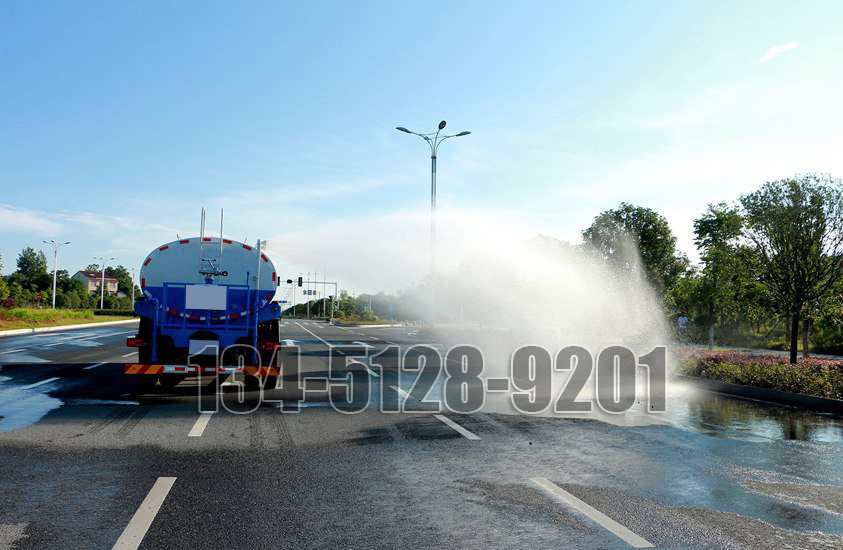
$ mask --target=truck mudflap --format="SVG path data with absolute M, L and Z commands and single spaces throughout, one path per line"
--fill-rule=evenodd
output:
M 243 373 L 249 376 L 280 376 L 280 367 L 275 366 L 265 367 L 252 366 L 236 367 L 220 367 L 200 366 L 153 364 L 133 364 L 125 364 L 124 374 L 139 375 L 149 374 L 153 375 L 168 374 L 201 374 L 228 373 Z

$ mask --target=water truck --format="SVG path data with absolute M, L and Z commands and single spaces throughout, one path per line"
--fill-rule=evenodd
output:
M 222 237 L 222 214 L 220 226 L 220 237 L 205 237 L 204 232 L 205 212 L 203 208 L 199 237 L 181 238 L 162 245 L 151 251 L 144 261 L 140 271 L 140 284 L 142 295 L 135 303 L 135 312 L 140 318 L 137 336 L 127 339 L 127 345 L 138 349 L 138 363 L 126 364 L 125 374 L 158 375 L 160 380 L 176 381 L 188 374 L 214 374 L 218 372 L 242 372 L 247 375 L 271 378 L 278 375 L 278 366 L 269 364 L 280 341 L 280 305 L 272 302 L 280 280 L 276 268 L 261 247 L 260 241 L 254 246 Z

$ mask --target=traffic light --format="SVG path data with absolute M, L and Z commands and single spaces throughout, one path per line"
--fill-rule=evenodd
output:
M 299 276 L 298 279 L 298 287 L 302 287 L 303 285 L 303 277 Z

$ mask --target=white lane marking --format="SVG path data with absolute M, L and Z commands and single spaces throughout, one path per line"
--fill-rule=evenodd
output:
M 232 386 L 236 385 L 236 383 L 232 381 L 234 376 L 233 374 L 229 374 L 227 378 L 220 384 L 221 387 L 228 386 Z
M 306 331 L 321 341 L 325 344 L 330 347 L 333 347 L 330 343 L 320 337 L 313 332 L 306 328 L 300 323 L 295 323 L 297 324 L 304 330 Z
M 545 478 L 541 477 L 530 478 L 530 480 L 540 486 L 552 495 L 556 499 L 576 509 L 635 548 L 649 548 L 654 546 L 651 543 L 617 522 L 566 491 L 551 482 Z
M 60 345 L 64 343 L 65 342 L 57 342 L 55 343 L 47 344 L 43 347 L 51 347 Z
M 362 362 L 357 360 L 352 360 L 348 363 L 353 363 L 361 365 L 369 374 L 375 377 L 380 377 L 380 375 L 374 371 L 369 368 L 369 366 Z
M 291 339 L 284 339 L 286 340 L 282 340 L 282 344 L 286 346 L 294 346 L 296 345 L 296 341 Z
M 389 386 L 398 393 L 404 398 L 409 397 L 409 393 L 400 388 L 400 387 L 392 385 L 393 386 Z
M 435 414 L 434 417 L 441 421 L 462 435 L 466 438 L 470 440 L 479 440 L 480 437 L 466 429 L 461 426 L 455 422 L 443 415 L 439 414 Z
M 0 355 L 7 354 L 15 353 L 18 352 L 27 351 L 27 349 L 26 348 L 22 348 L 20 349 L 16 349 L 4 351 L 0 352 Z
M 358 341 L 354 341 L 353 344 L 357 344 L 366 347 L 373 347 L 373 346 L 364 342 Z
M 128 353 L 121 356 L 123 358 L 128 357 L 137 353 L 138 352 L 134 351 L 129 353 Z
M 103 365 L 108 364 L 105 362 L 100 362 L 102 363 L 97 363 L 84 368 L 83 370 L 89 370 Z
M 136 550 L 147 532 L 164 501 L 176 480 L 176 477 L 159 477 L 113 547 L 113 550 Z
M 24 387 L 23 389 L 31 389 L 48 383 L 60 379 L 57 377 L 52 377 L 47 379 L 46 379 L 30 385 Z
M 190 431 L 187 437 L 201 437 L 211 417 L 215 413 L 209 412 L 203 412 L 196 421 L 194 425 Z

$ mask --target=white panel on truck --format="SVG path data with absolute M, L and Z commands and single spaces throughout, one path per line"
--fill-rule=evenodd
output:
M 227 287 L 218 285 L 198 284 L 186 285 L 185 304 L 185 309 L 214 310 L 227 310 Z

